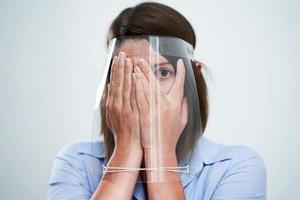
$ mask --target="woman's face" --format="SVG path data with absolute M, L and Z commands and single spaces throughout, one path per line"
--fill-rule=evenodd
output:
M 127 57 L 132 59 L 133 63 L 133 66 L 137 66 L 138 64 L 139 59 L 142 58 L 148 61 L 153 72 L 157 79 L 161 89 L 166 95 L 170 90 L 171 89 L 175 79 L 175 69 L 174 67 L 166 58 L 154 51 L 147 40 L 141 39 L 137 40 L 129 39 L 125 41 L 124 41 L 116 53 L 116 55 L 121 51 L 125 52 Z

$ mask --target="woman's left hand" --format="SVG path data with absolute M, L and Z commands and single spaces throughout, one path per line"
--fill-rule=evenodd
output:
M 177 71 L 175 79 L 171 89 L 166 95 L 160 87 L 159 83 L 152 71 L 148 63 L 143 58 L 139 63 L 139 67 L 134 67 L 136 78 L 136 101 L 138 105 L 140 123 L 141 143 L 144 153 L 145 167 L 155 168 L 166 167 L 177 167 L 178 163 L 176 155 L 176 146 L 179 138 L 183 130 L 187 123 L 187 115 L 188 113 L 186 97 L 184 97 L 184 88 L 185 68 L 181 58 L 177 63 Z M 158 170 L 159 171 L 146 171 L 147 187 L 149 199 L 185 199 L 185 196 L 179 173 L 177 172 L 162 171 Z
M 141 134 L 141 143 L 144 150 L 151 150 L 151 146 L 154 142 L 158 149 L 175 152 L 178 140 L 183 130 L 187 123 L 187 101 L 185 96 L 184 98 L 184 90 L 185 68 L 182 59 L 177 60 L 177 71 L 173 85 L 167 94 L 164 93 L 160 87 L 159 83 L 151 69 L 148 63 L 145 59 L 139 59 L 139 65 L 134 68 L 136 76 L 136 99 L 139 111 Z M 149 141 L 149 138 L 156 138 L 158 141 Z M 155 134 L 155 137 L 152 137 L 148 134 Z

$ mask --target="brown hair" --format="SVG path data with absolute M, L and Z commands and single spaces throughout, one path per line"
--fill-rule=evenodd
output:
M 141 35 L 153 35 L 170 36 L 180 38 L 191 44 L 195 49 L 196 43 L 196 37 L 192 27 L 185 17 L 175 10 L 163 4 L 151 2 L 146 2 L 137 5 L 134 7 L 130 7 L 123 10 L 113 21 L 109 29 L 107 40 L 107 45 L 112 38 L 120 36 Z M 187 124 L 180 137 L 176 149 L 177 157 L 179 161 L 186 157 L 188 153 L 191 153 L 197 141 L 202 135 L 206 127 L 208 116 L 208 99 L 207 88 L 204 77 L 201 72 L 196 66 L 194 62 L 188 60 L 183 62 L 191 62 L 193 69 L 193 73 L 196 83 L 196 92 L 192 94 L 185 91 L 188 100 L 189 114 Z M 105 106 L 106 102 L 106 88 L 105 90 L 100 103 L 101 121 L 101 132 L 104 136 L 104 140 L 106 152 L 106 158 L 109 159 L 113 153 L 114 147 L 114 139 L 112 134 L 106 123 L 106 110 Z M 184 85 L 191 84 L 190 80 L 186 80 Z M 199 114 L 194 112 L 200 110 Z M 197 106 L 197 110 L 192 106 Z

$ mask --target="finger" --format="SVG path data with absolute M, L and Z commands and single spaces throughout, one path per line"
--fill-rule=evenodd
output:
M 124 52 L 120 52 L 118 56 L 119 58 L 118 66 L 116 72 L 115 82 L 114 99 L 114 103 L 122 104 L 122 93 L 123 89 L 124 73 L 124 67 L 126 54 Z
M 131 107 L 130 102 L 130 98 L 131 88 L 132 82 L 131 84 L 132 76 L 133 64 L 131 59 L 130 58 L 126 58 L 125 61 L 124 77 L 123 92 L 123 101 L 125 106 Z
M 115 80 L 117 76 L 118 60 L 119 59 L 116 55 L 113 60 L 112 66 L 111 69 L 111 75 L 109 87 L 109 93 L 110 99 L 113 103 L 113 101 L 115 90 L 116 86 L 115 88 Z
M 134 76 L 136 77 L 135 81 L 136 99 L 138 107 L 138 108 L 140 115 L 142 115 L 146 113 L 147 112 L 148 104 L 147 106 L 147 101 L 145 97 L 141 78 L 138 76 Z
M 169 95 L 170 95 L 175 98 L 179 100 L 182 100 L 184 93 L 184 88 L 185 70 L 184 64 L 181 58 L 177 62 L 177 70 L 175 79 L 172 87 L 169 93 Z
M 138 109 L 136 99 L 136 91 L 135 87 L 136 81 L 135 73 L 132 73 L 131 79 L 132 79 L 131 95 L 131 97 L 130 101 L 132 110 L 134 113 L 138 113 Z
M 112 85 L 109 83 L 107 85 L 107 93 L 106 104 L 107 106 L 112 99 L 112 90 L 110 86 Z
M 181 105 L 181 124 L 182 128 L 181 126 L 181 132 L 184 129 L 187 123 L 188 119 L 188 106 L 187 99 L 188 98 L 184 97 Z
M 139 61 L 139 66 L 141 70 L 145 76 L 149 83 L 150 84 L 156 87 L 158 87 L 158 83 L 156 77 L 152 71 L 150 66 L 146 60 L 142 58 Z
M 163 98 L 164 98 L 164 94 L 160 88 L 160 86 L 158 80 L 157 81 L 156 77 L 151 69 L 149 64 L 148 63 L 145 59 L 141 58 L 139 61 L 139 66 L 143 74 L 146 78 L 146 79 L 148 82 L 147 92 L 148 91 L 147 97 L 149 103 L 150 101 L 150 97 L 154 97 L 152 98 L 159 96 Z
M 141 80 L 143 87 L 143 91 L 147 101 L 148 105 L 149 105 L 150 100 L 149 97 L 150 99 L 149 94 L 150 86 L 144 74 L 144 72 L 143 74 L 139 66 L 136 66 L 134 69 L 136 76 L 141 79 Z
M 115 80 L 117 75 L 116 72 L 117 74 L 118 61 L 119 63 L 118 59 L 119 59 L 116 55 L 113 60 L 111 68 L 110 81 L 112 84 Z
M 112 96 L 111 96 L 112 94 L 110 86 L 110 83 L 108 83 L 107 86 L 107 91 L 108 89 L 107 94 L 108 94 L 106 100 L 106 123 L 109 128 L 111 128 L 110 123 L 109 115 L 109 111 L 111 107 L 112 103 Z
M 132 78 L 131 96 L 130 101 L 133 114 L 132 117 L 133 117 L 132 126 L 132 131 L 134 135 L 135 138 L 140 138 L 140 131 L 139 114 L 138 108 L 137 104 L 136 99 L 135 81 L 135 73 L 132 73 L 131 79 Z
M 107 87 L 106 94 L 108 98 L 111 93 L 110 84 L 110 83 L 107 83 L 106 86 Z

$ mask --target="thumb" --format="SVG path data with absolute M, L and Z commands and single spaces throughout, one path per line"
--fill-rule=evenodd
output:
M 181 105 L 181 131 L 183 131 L 183 130 L 187 124 L 188 118 L 188 108 L 187 99 L 188 98 L 184 97 Z
M 174 82 L 170 92 L 169 93 L 170 95 L 181 102 L 184 94 L 184 90 L 185 74 L 185 67 L 182 59 L 180 58 L 177 62 L 177 70 Z

